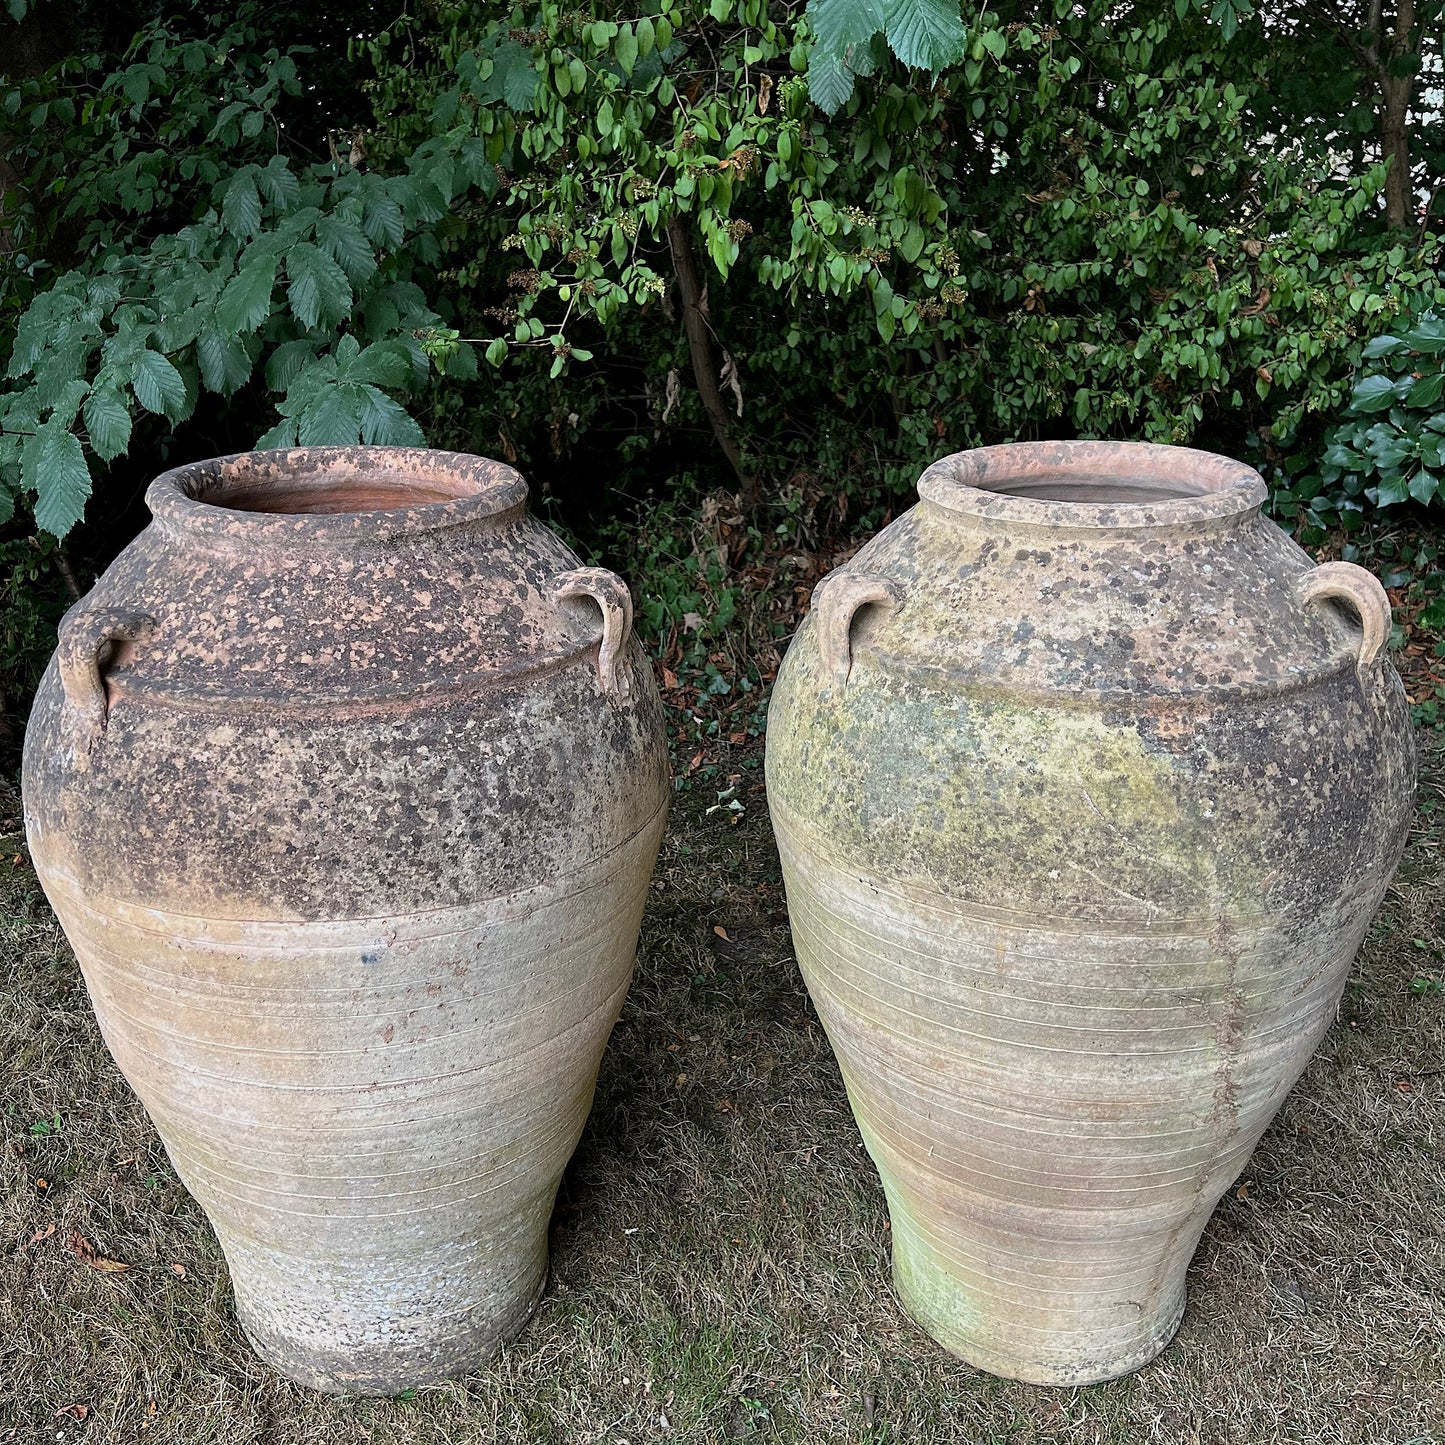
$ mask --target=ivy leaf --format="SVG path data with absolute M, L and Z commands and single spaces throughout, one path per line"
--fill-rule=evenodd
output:
M 1445 386 L 1445 371 L 1438 371 L 1432 374 L 1426 374 L 1415 380 L 1404 400 L 1408 406 L 1421 408 L 1433 406 L 1439 399 Z
M 249 239 L 261 229 L 261 200 L 255 178 L 257 170 L 256 166 L 246 166 L 235 173 L 227 188 L 221 205 L 221 218 L 224 229 L 233 234 Z
M 888 43 L 899 60 L 908 66 L 937 72 L 959 57 L 966 37 L 960 18 L 958 0 L 885 0 L 885 27 Z
M 288 298 L 293 313 L 308 331 L 323 322 L 329 326 L 337 325 L 350 311 L 354 297 L 347 277 L 335 260 L 312 243 L 300 243 L 287 252 Z
M 27 443 L 26 452 L 35 451 L 30 461 L 37 498 L 34 513 L 37 526 L 57 537 L 64 537 L 80 519 L 91 491 L 91 479 L 80 442 L 72 432 L 53 423 L 48 423 Z
M 318 243 L 341 267 L 353 285 L 359 285 L 366 281 L 378 268 L 371 246 L 358 226 L 346 217 L 333 213 L 321 217 L 316 224 L 316 235 Z
M 109 461 L 122 454 L 128 449 L 132 428 L 131 416 L 119 390 L 112 386 L 105 386 L 93 390 L 85 401 L 82 415 L 92 448 L 102 460 Z
M 1428 315 L 1404 335 L 1403 341 L 1412 349 L 1427 355 L 1436 355 L 1445 350 L 1445 319 Z
M 364 442 L 371 445 L 425 446 L 425 437 L 421 428 L 394 399 L 374 386 L 366 385 L 361 388 L 361 435 Z
M 179 420 L 184 414 L 186 406 L 186 388 L 180 373 L 165 356 L 154 350 L 144 349 L 135 357 L 131 385 L 137 401 L 147 411 L 164 415 L 172 421 Z
M 810 98 L 826 115 L 833 116 L 847 101 L 854 90 L 854 80 L 852 75 L 835 56 L 815 50 L 810 53 L 808 67 L 808 85 Z
M 233 334 L 255 331 L 269 317 L 278 259 L 274 253 L 264 253 L 247 260 L 240 270 L 226 285 L 215 308 L 215 325 L 220 331 Z
M 1405 343 L 1400 339 L 1391 335 L 1382 335 L 1372 339 L 1363 349 L 1362 356 L 1367 359 L 1375 359 L 1392 354 L 1404 347 Z
M 240 337 L 234 334 L 226 334 L 211 326 L 203 328 L 197 340 L 196 355 L 202 382 L 209 390 L 229 396 L 248 380 L 252 369 L 252 359 Z
M 1404 502 L 1408 496 L 1408 488 L 1403 478 L 1397 476 L 1384 479 L 1374 491 L 1374 498 L 1376 505 L 1383 508 Z
M 1426 470 L 1420 469 L 1410 481 L 1408 490 L 1411 497 L 1420 504 L 1427 504 L 1433 500 L 1438 493 L 1439 483 L 1436 477 Z
M 1370 413 L 1386 410 L 1395 401 L 1395 383 L 1390 377 L 1377 375 L 1363 378 L 1354 388 L 1351 404 L 1354 410 Z

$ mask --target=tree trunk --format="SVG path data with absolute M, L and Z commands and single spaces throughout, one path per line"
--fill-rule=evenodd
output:
M 1386 29 L 1382 0 L 1371 0 L 1369 15 L 1370 42 L 1368 54 L 1374 66 L 1381 96 L 1380 131 L 1382 157 L 1389 162 L 1385 191 L 1387 223 L 1393 227 L 1409 226 L 1415 206 L 1409 148 L 1408 111 L 1415 73 L 1394 74 L 1397 65 L 1413 54 L 1416 0 L 1398 0 L 1392 31 Z
M 703 299 L 687 223 L 684 217 L 673 217 L 665 224 L 674 272 L 678 285 L 694 378 L 717 441 L 738 479 L 742 502 L 749 508 L 757 503 L 757 480 L 745 471 L 740 453 L 730 434 L 727 409 L 720 390 Z

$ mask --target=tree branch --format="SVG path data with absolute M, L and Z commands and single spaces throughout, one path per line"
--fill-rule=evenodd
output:
M 701 290 L 687 222 L 684 217 L 676 216 L 666 222 L 666 231 L 674 273 L 678 284 L 694 379 L 717 441 L 738 479 L 744 504 L 751 506 L 757 502 L 757 481 L 745 471 L 740 453 L 729 432 L 727 410 L 719 388 Z

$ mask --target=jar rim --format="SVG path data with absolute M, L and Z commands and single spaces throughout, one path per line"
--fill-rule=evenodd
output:
M 146 491 L 146 501 L 156 521 L 215 538 L 226 537 L 245 542 L 377 542 L 496 518 L 524 505 L 528 490 L 526 480 L 510 466 L 479 456 L 426 449 L 359 445 L 288 448 L 237 453 L 180 466 L 157 477 Z
M 1143 442 L 1055 441 L 1005 444 L 978 448 L 945 456 L 925 470 L 917 483 L 920 497 L 947 510 L 1016 523 L 1056 528 L 1111 529 L 1163 528 L 1242 516 L 1258 510 L 1267 499 L 1267 487 L 1257 470 L 1226 456 L 1192 448 Z

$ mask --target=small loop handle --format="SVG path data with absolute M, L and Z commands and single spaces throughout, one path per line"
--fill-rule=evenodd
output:
M 1357 658 L 1357 668 L 1362 671 L 1378 662 L 1390 637 L 1392 625 L 1392 608 L 1384 587 L 1373 573 L 1353 563 L 1334 561 L 1319 565 L 1302 577 L 1297 585 L 1297 597 L 1303 606 L 1321 599 L 1336 599 L 1348 601 L 1358 613 L 1362 628 L 1362 636 Z
M 560 574 L 551 580 L 552 595 L 556 601 L 585 597 L 595 602 L 601 612 L 602 632 L 597 661 L 598 684 L 606 694 L 625 697 L 630 689 L 629 673 L 622 665 L 623 653 L 631 636 L 633 625 L 633 604 L 629 590 L 620 577 L 604 568 L 583 567 Z
M 865 606 L 876 605 L 889 612 L 901 603 L 902 595 L 897 583 L 881 574 L 841 570 L 826 576 L 813 593 L 813 611 L 817 615 L 819 644 L 825 666 L 835 687 L 841 690 L 846 686 L 852 669 L 851 629 L 856 613 Z
M 115 643 L 140 641 L 155 625 L 153 617 L 135 611 L 91 609 L 81 605 L 71 609 L 62 620 L 58 632 L 57 664 L 62 687 L 81 736 L 81 755 L 87 757 L 104 732 L 110 715 L 102 659 L 107 647 Z

